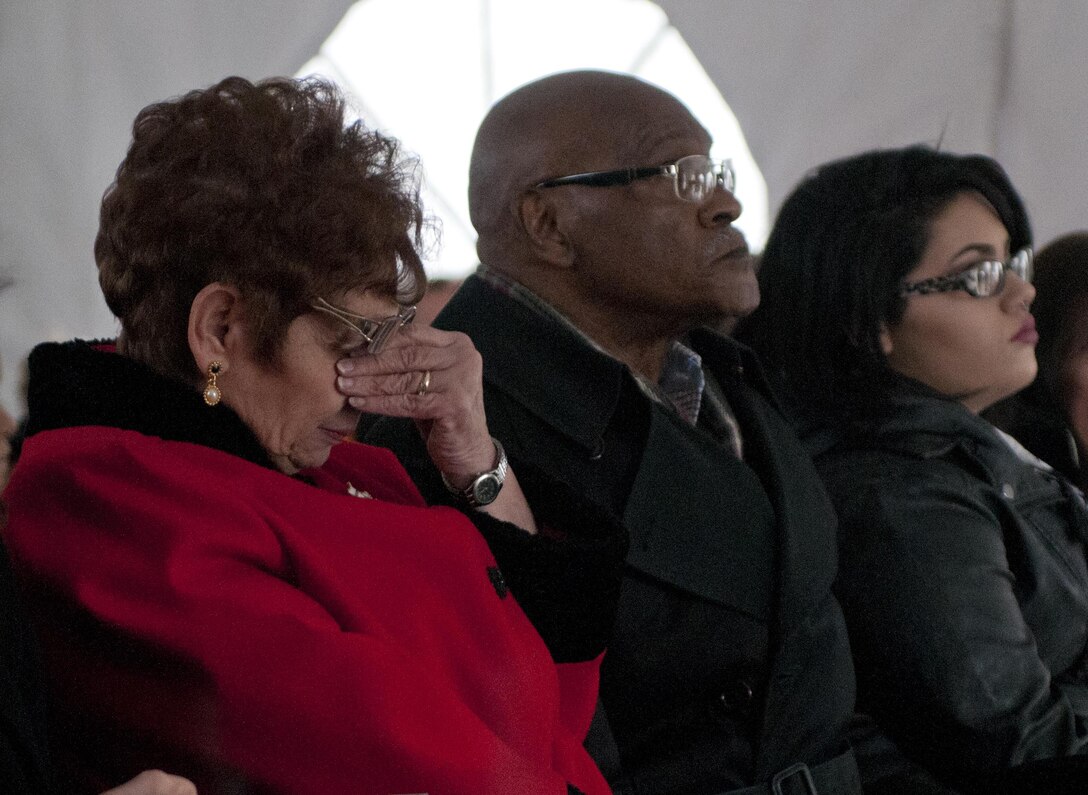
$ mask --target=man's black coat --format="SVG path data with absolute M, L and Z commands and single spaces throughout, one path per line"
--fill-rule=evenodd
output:
M 471 276 L 434 324 L 469 334 L 483 358 L 485 402 L 490 431 L 503 442 L 516 472 L 521 461 L 566 482 L 626 523 L 632 539 L 616 626 L 602 673 L 602 714 L 587 742 L 618 792 L 717 793 L 768 779 L 798 761 L 814 766 L 844 752 L 854 701 L 854 677 L 843 618 L 831 591 L 836 572 L 835 522 L 831 506 L 808 459 L 767 391 L 751 352 L 715 333 L 693 332 L 690 342 L 725 393 L 743 431 L 746 459 L 742 462 L 706 432 L 681 421 L 673 411 L 648 398 L 623 364 L 593 349 L 570 330 Z M 410 421 L 383 419 L 369 426 L 367 441 L 394 448 L 431 503 L 451 501 Z M 819 792 L 856 792 L 849 783 Z

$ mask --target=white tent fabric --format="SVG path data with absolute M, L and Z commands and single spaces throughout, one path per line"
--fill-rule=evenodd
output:
M 629 73 L 667 89 L 685 103 L 713 136 L 713 156 L 731 159 L 737 178 L 736 195 L 746 208 L 736 224 L 759 249 L 769 230 L 766 186 L 735 117 L 700 63 L 660 7 L 651 0 L 550 0 L 547 4 L 513 0 L 365 0 L 354 5 L 314 59 L 301 68 L 300 75 L 318 74 L 337 80 L 366 124 L 392 133 L 423 160 L 423 200 L 441 226 L 441 246 L 429 246 L 424 263 L 431 278 L 461 278 L 476 265 L 476 235 L 468 216 L 467 183 L 471 148 L 480 122 L 493 103 L 515 88 L 547 74 L 585 68 Z M 429 57 L 399 69 L 396 80 L 385 79 L 390 55 L 404 51 L 405 39 L 387 34 L 406 19 L 414 20 L 410 46 Z
M 954 151 L 981 151 L 1000 159 L 1027 200 L 1040 243 L 1068 230 L 1088 227 L 1084 199 L 1088 176 L 1088 61 L 1081 52 L 1088 33 L 1088 4 L 1082 0 L 824 0 L 806 5 L 792 0 L 658 0 L 734 110 L 766 181 L 772 213 L 797 179 L 814 164 L 863 149 L 926 141 Z M 99 295 L 91 253 L 99 198 L 124 153 L 133 116 L 146 104 L 236 73 L 252 78 L 296 72 L 317 50 L 351 5 L 350 0 L 191 0 L 182 4 L 133 0 L 0 0 L 0 209 L 0 265 L 15 281 L 0 297 L 0 352 L 8 370 L 0 395 L 14 408 L 15 363 L 41 338 L 112 335 L 115 327 Z M 406 48 L 404 57 L 426 61 L 428 54 Z
M 866 149 L 926 142 L 954 151 L 976 151 L 994 156 L 1004 165 L 1027 202 L 1040 244 L 1073 229 L 1088 228 L 1084 202 L 1088 186 L 1088 60 L 1082 52 L 1088 32 L 1088 2 L 1073 0 L 830 0 L 804 5 L 786 0 L 663 0 L 661 4 L 700 59 L 737 116 L 766 179 L 772 212 L 804 172 L 820 162 Z

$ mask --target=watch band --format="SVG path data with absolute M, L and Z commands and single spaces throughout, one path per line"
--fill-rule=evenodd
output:
M 508 469 L 508 461 L 503 447 L 497 439 L 491 437 L 495 448 L 496 456 L 496 463 L 493 469 L 475 475 L 467 487 L 459 489 L 451 484 L 444 473 L 440 473 L 443 483 L 449 492 L 469 506 L 474 508 L 488 505 L 496 499 L 504 483 Z

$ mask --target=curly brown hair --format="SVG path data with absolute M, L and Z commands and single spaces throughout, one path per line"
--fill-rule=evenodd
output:
M 145 107 L 134 121 L 132 143 L 102 201 L 99 230 L 94 249 L 101 286 L 110 310 L 121 320 L 123 352 L 166 375 L 189 382 L 201 376 L 186 340 L 190 307 L 198 291 L 215 281 L 233 285 L 243 294 L 256 355 L 273 367 L 288 325 L 318 296 L 334 297 L 350 289 L 368 289 L 413 304 L 426 286 L 419 254 L 425 225 L 419 197 L 418 162 L 401 154 L 399 142 L 357 123 L 345 124 L 345 101 L 336 86 L 319 79 L 270 79 L 255 84 L 240 77 L 230 77 L 209 88 Z

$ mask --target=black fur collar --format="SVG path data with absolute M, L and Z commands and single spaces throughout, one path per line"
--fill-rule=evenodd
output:
M 116 353 L 110 341 L 75 341 L 63 343 L 46 343 L 35 347 L 29 358 L 27 437 L 45 430 L 91 425 L 105 426 L 135 431 L 167 440 L 196 443 L 238 456 L 262 466 L 276 468 L 251 431 L 232 410 L 222 403 L 214 407 L 205 406 L 200 392 L 191 386 L 162 376 L 140 362 Z

